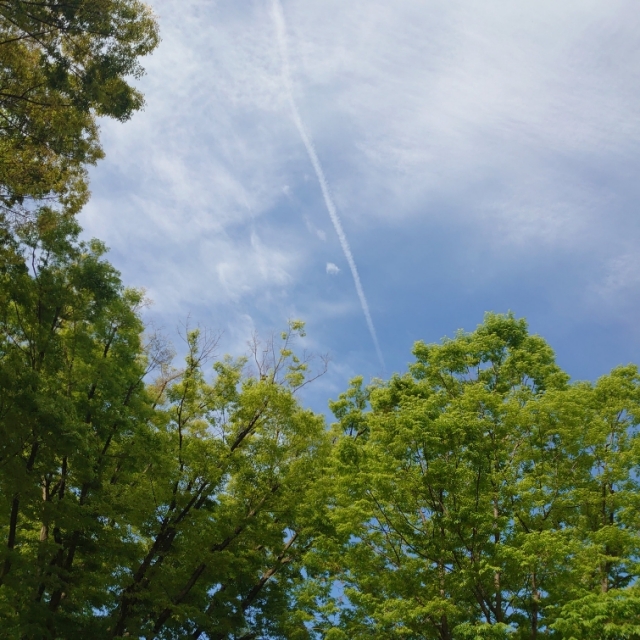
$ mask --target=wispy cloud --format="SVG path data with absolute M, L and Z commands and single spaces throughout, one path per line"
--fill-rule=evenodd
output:
M 640 168 L 640 122 L 637 117 L 640 13 L 632 0 L 542 0 L 536 3 L 460 0 L 283 0 L 290 54 L 291 93 L 314 151 L 336 212 L 348 212 L 349 240 L 390 369 L 404 365 L 409 344 L 416 338 L 436 339 L 458 326 L 474 327 L 485 309 L 513 309 L 534 319 L 554 310 L 563 320 L 548 326 L 580 338 L 572 323 L 589 322 L 598 303 L 609 315 L 598 315 L 602 333 L 610 317 L 640 313 L 639 281 L 633 252 L 640 239 L 638 172 Z M 151 0 L 161 20 L 163 43 L 147 63 L 148 74 L 141 82 L 148 106 L 127 124 L 104 122 L 103 136 L 107 157 L 92 172 L 93 199 L 81 217 L 88 233 L 105 239 L 128 284 L 145 286 L 156 301 L 156 313 L 173 318 L 193 310 L 203 321 L 225 329 L 241 327 L 248 315 L 256 329 L 279 327 L 290 317 L 304 317 L 324 347 L 345 361 L 378 369 L 367 333 L 360 330 L 359 306 L 349 278 L 326 276 L 326 263 L 340 254 L 340 242 L 330 228 L 324 200 L 298 132 L 288 116 L 290 94 L 283 90 L 282 58 L 275 39 L 271 0 Z
M 326 206 L 346 259 L 351 271 L 364 316 L 382 368 L 385 369 L 384 360 L 369 307 L 351 248 L 345 233 L 328 185 L 325 174 L 312 141 L 304 125 L 294 98 L 287 46 L 286 35 L 286 25 L 281 5 L 279 0 L 273 0 L 272 8 L 278 43 L 282 58 L 283 71 L 282 75 L 294 122 L 302 140 L 320 185 Z

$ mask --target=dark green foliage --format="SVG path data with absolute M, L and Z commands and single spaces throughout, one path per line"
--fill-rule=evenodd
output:
M 319 479 L 329 443 L 322 419 L 299 407 L 293 394 L 305 379 L 307 364 L 298 360 L 288 345 L 303 325 L 293 322 L 280 347 L 270 344 L 271 359 L 262 360 L 253 376 L 244 374 L 245 361 L 218 360 L 212 384 L 207 382 L 202 368 L 216 345 L 197 331 L 188 332 L 188 353 L 184 370 L 169 367 L 169 352 L 156 337 L 148 350 L 141 343 L 140 294 L 123 288 L 117 273 L 103 258 L 100 244 L 75 241 L 76 227 L 63 217 L 45 213 L 23 228 L 18 239 L 5 234 L 0 289 L 0 511 L 0 614 L 3 637 L 28 638 L 198 637 L 229 638 L 270 632 L 274 637 L 308 636 L 300 618 L 296 618 L 294 591 L 300 580 L 300 563 L 319 532 L 319 515 L 326 502 Z M 161 374 L 155 383 L 147 386 L 143 379 L 155 366 Z
M 135 310 L 142 300 L 137 292 L 124 290 L 114 269 L 100 258 L 103 250 L 99 243 L 82 244 L 72 239 L 78 229 L 50 212 L 21 230 L 21 242 L 6 236 L 3 248 L 5 269 L 0 282 L 0 461 L 0 522 L 3 540 L 0 601 L 6 629 L 23 630 L 50 628 L 54 623 L 69 633 L 77 631 L 74 619 L 104 605 L 109 595 L 104 589 L 104 570 L 125 544 L 112 519 L 115 513 L 125 510 L 125 495 L 111 488 L 131 473 L 136 447 L 145 432 L 149 411 L 142 379 L 145 373 L 140 340 L 142 324 Z M 72 609 L 56 615 L 62 603 L 71 602 Z M 83 594 L 81 603 L 73 600 L 74 589 Z

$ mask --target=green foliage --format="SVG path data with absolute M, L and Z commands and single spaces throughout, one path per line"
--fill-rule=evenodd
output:
M 98 142 L 97 115 L 125 120 L 143 104 L 142 95 L 127 82 L 128 77 L 138 78 L 142 73 L 138 59 L 152 51 L 158 43 L 157 25 L 148 7 L 138 0 L 1 0 L 0 9 L 0 207 L 5 217 L 21 220 L 31 215 L 37 204 L 57 202 L 70 213 L 76 213 L 87 199 L 86 164 L 94 162 L 103 155 Z
M 590 638 L 637 640 L 640 636 L 640 599 L 637 588 L 624 589 L 626 590 L 614 589 L 600 593 L 593 593 L 579 599 L 570 601 L 560 607 L 559 614 L 551 626 L 564 638 L 572 640 L 586 640 Z
M 77 631 L 76 619 L 105 604 L 109 597 L 103 580 L 113 557 L 117 557 L 127 544 L 118 528 L 118 514 L 128 512 L 127 495 L 118 489 L 120 482 L 131 482 L 134 461 L 140 459 L 149 411 L 142 379 L 145 373 L 140 340 L 142 324 L 136 312 L 142 300 L 140 293 L 123 289 L 116 271 L 100 257 L 105 249 L 98 243 L 79 243 L 72 239 L 78 228 L 50 212 L 23 228 L 20 241 L 3 235 L 0 280 L 0 527 L 3 542 L 0 564 L 0 612 L 7 637 L 42 637 L 54 622 L 67 634 Z M 69 603 L 71 609 L 58 616 L 61 603 Z M 74 589 L 82 596 L 80 603 L 73 597 Z
M 439 345 L 416 344 L 409 373 L 363 389 L 361 378 L 331 406 L 340 422 L 335 426 L 333 540 L 326 543 L 317 574 L 321 576 L 324 561 L 325 601 L 337 598 L 329 577 L 340 582 L 344 600 L 338 625 L 349 638 L 475 638 L 588 637 L 633 638 L 638 631 L 637 582 L 640 539 L 638 532 L 638 433 L 640 378 L 635 366 L 620 367 L 597 382 L 569 384 L 567 375 L 556 366 L 551 349 L 540 337 L 529 335 L 524 320 L 490 314 L 474 333 L 461 333 Z M 336 622 L 325 616 L 325 628 Z
M 339 421 L 328 433 L 322 419 L 299 406 L 294 393 L 312 379 L 307 356 L 297 356 L 291 344 L 305 327 L 295 320 L 277 341 L 253 342 L 248 359 L 215 358 L 216 338 L 198 329 L 187 331 L 184 368 L 171 367 L 172 351 L 157 335 L 142 341 L 141 293 L 125 289 L 98 241 L 80 242 L 74 219 L 45 208 L 37 218 L 2 236 L 0 262 L 0 611 L 3 637 L 12 638 L 279 638 L 294 640 L 379 638 L 465 640 L 549 637 L 580 640 L 595 637 L 619 640 L 640 638 L 638 436 L 640 376 L 634 366 L 619 367 L 593 384 L 568 382 L 547 344 L 513 316 L 489 315 L 476 331 L 436 345 L 416 344 L 410 372 L 365 386 L 359 377 L 331 406 Z
M 292 593 L 300 578 L 300 562 L 316 537 L 324 499 L 320 479 L 329 441 L 321 418 L 300 408 L 292 393 L 300 379 L 291 382 L 290 369 L 298 370 L 300 363 L 288 347 L 295 331 L 302 328 L 292 323 L 280 350 L 270 343 L 268 351 L 279 356 L 261 361 L 255 376 L 242 376 L 245 362 L 228 360 L 215 363 L 216 379 L 207 385 L 201 368 L 215 345 L 196 331 L 189 332 L 186 367 L 175 380 L 172 372 L 158 382 L 156 423 L 160 458 L 137 487 L 136 501 L 156 507 L 146 511 L 136 530 L 145 542 L 124 585 L 123 597 L 113 616 L 115 635 L 154 637 L 190 637 L 226 638 L 249 633 L 268 633 L 275 637 L 308 637 L 301 620 L 296 617 Z
M 512 315 L 489 314 L 477 329 L 433 345 L 417 343 L 408 373 L 366 385 L 360 376 L 330 406 L 339 422 L 328 433 L 322 418 L 301 407 L 295 393 L 313 379 L 308 357 L 292 348 L 295 337 L 304 335 L 304 323 L 292 320 L 279 340 L 253 341 L 248 358 L 215 358 L 216 338 L 198 330 L 187 331 L 185 367 L 172 368 L 173 350 L 157 335 L 143 336 L 143 293 L 125 288 L 99 241 L 81 242 L 75 216 L 88 197 L 86 167 L 101 157 L 96 118 L 107 116 L 124 121 L 143 105 L 142 95 L 128 83 L 143 73 L 138 61 L 158 44 L 157 24 L 149 8 L 139 0 L 0 0 L 0 636 L 14 639 L 125 638 L 392 640 L 640 639 L 640 443 L 640 374 L 635 366 L 620 367 L 593 383 L 570 383 L 549 346 Z
M 65 217 L 50 212 L 21 227 L 21 237 L 3 236 L 0 278 L 0 528 L 0 615 L 3 638 L 201 637 L 218 638 L 252 637 L 262 633 L 284 638 L 307 638 L 304 612 L 295 613 L 302 560 L 321 530 L 325 486 L 320 480 L 329 442 L 323 419 L 299 407 L 293 392 L 303 384 L 307 361 L 294 355 L 290 343 L 303 326 L 293 322 L 280 347 L 272 340 L 254 375 L 246 374 L 246 362 L 226 359 L 214 363 L 215 377 L 208 383 L 203 369 L 216 343 L 198 331 L 188 332 L 185 367 L 178 371 L 169 366 L 170 352 L 156 336 L 146 350 L 142 345 L 141 293 L 124 289 L 117 273 L 104 259 L 101 244 L 77 242 L 77 227 Z M 154 384 L 144 383 L 153 368 L 160 372 Z
M 216 343 L 198 331 L 188 331 L 185 368 L 171 368 L 171 349 L 153 334 L 144 345 L 139 310 L 144 303 L 142 293 L 125 289 L 98 241 L 80 242 L 74 215 L 87 199 L 86 166 L 101 157 L 96 118 L 105 116 L 124 121 L 143 105 L 142 95 L 128 83 L 142 74 L 139 60 L 158 44 L 157 26 L 149 8 L 138 0 L 0 1 L 0 448 L 0 630 L 3 638 L 68 638 L 167 637 L 252 638 L 261 635 L 306 639 L 309 614 L 295 604 L 304 594 L 301 563 L 323 528 L 326 482 L 322 473 L 330 444 L 323 419 L 300 407 L 294 393 L 309 381 L 309 358 L 295 354 L 291 341 L 305 331 L 303 323 L 293 320 L 281 340 L 253 346 L 254 374 L 247 371 L 247 361 L 225 358 L 214 363 L 212 380 L 204 370 Z

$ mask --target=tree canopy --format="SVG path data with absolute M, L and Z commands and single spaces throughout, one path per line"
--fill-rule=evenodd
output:
M 207 382 L 203 369 L 216 343 L 196 330 L 187 332 L 188 351 L 183 369 L 170 367 L 170 351 L 157 336 L 144 347 L 140 317 L 141 293 L 123 288 L 117 273 L 102 257 L 102 245 L 73 240 L 77 231 L 52 215 L 22 227 L 20 241 L 5 236 L 0 288 L 0 529 L 4 544 L 0 558 L 0 613 L 4 637 L 57 638 L 194 637 L 222 638 L 271 634 L 291 638 L 304 627 L 295 615 L 295 588 L 300 579 L 301 559 L 322 530 L 323 483 L 319 482 L 330 444 L 323 419 L 300 407 L 293 394 L 305 381 L 307 363 L 295 356 L 289 345 L 303 327 L 293 321 L 279 346 L 274 342 L 248 375 L 245 360 L 215 360 L 213 380 Z M 144 382 L 156 370 L 155 382 Z
M 490 314 L 478 329 L 437 345 L 416 344 L 410 372 L 364 387 L 360 378 L 331 406 L 337 415 L 333 520 L 338 544 L 327 560 L 333 578 L 341 581 L 344 600 L 335 632 L 346 638 L 374 637 L 423 639 L 502 638 L 631 638 L 640 636 L 638 499 L 640 379 L 636 366 L 619 367 L 594 383 L 572 383 L 556 364 L 552 350 L 540 337 L 529 335 L 524 319 Z
M 125 120 L 143 105 L 142 95 L 129 82 L 129 78 L 138 78 L 143 72 L 139 59 L 153 50 L 158 42 L 157 24 L 149 8 L 138 0 L 1 0 L 0 5 L 0 212 L 10 219 L 28 217 L 39 204 L 57 204 L 75 214 L 87 199 L 86 166 L 103 156 L 98 139 L 97 117 L 105 116 Z

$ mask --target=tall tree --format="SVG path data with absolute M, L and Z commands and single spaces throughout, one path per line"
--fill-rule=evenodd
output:
M 325 555 L 330 578 L 341 581 L 340 597 L 347 598 L 331 636 L 354 639 L 370 637 L 425 639 L 573 637 L 637 638 L 640 622 L 636 585 L 640 544 L 637 519 L 640 379 L 636 367 L 620 367 L 594 384 L 572 384 L 555 363 L 551 349 L 541 338 L 529 334 L 524 320 L 489 314 L 475 333 L 461 333 L 439 345 L 416 344 L 409 373 L 363 388 L 361 378 L 331 406 L 339 420 L 337 427 L 335 505 L 331 512 L 339 545 Z M 335 582 L 325 598 L 337 597 Z
M 0 275 L 0 526 L 3 543 L 0 562 L 0 614 L 8 637 L 61 637 L 82 630 L 82 620 L 109 601 L 103 580 L 113 558 L 124 552 L 127 542 L 119 528 L 121 515 L 129 512 L 126 496 L 117 490 L 118 482 L 126 482 L 135 470 L 134 459 L 142 465 L 142 444 L 150 411 L 143 382 L 146 369 L 140 341 L 143 327 L 136 311 L 142 300 L 139 293 L 124 289 L 115 270 L 101 258 L 105 249 L 98 242 L 80 243 L 75 238 L 79 230 L 71 218 L 44 211 L 36 220 L 21 226 L 18 240 L 4 231 Z
M 290 349 L 290 341 L 303 327 L 295 321 L 283 335 L 281 346 L 269 342 L 266 350 L 256 344 L 254 354 L 259 357 L 254 375 L 243 377 L 244 361 L 221 360 L 215 363 L 216 378 L 212 384 L 206 384 L 201 368 L 213 346 L 196 332 L 189 333 L 186 368 L 173 383 L 171 373 L 157 384 L 157 461 L 150 467 L 134 493 L 134 502 L 147 505 L 136 528 L 143 543 L 120 587 L 119 602 L 106 624 L 112 638 L 127 635 L 150 638 L 308 638 L 303 612 L 296 613 L 295 590 L 300 581 L 303 558 L 322 529 L 325 500 L 322 476 L 329 443 L 323 419 L 300 407 L 293 394 L 306 382 L 307 363 L 298 359 Z
M 86 166 L 103 156 L 98 139 L 97 117 L 105 116 L 125 120 L 143 104 L 142 96 L 127 80 L 142 75 L 139 58 L 151 52 L 158 43 L 157 25 L 149 8 L 138 0 L 1 0 L 0 5 L 0 213 L 10 221 L 29 217 L 40 204 L 57 204 L 75 214 L 87 199 Z
M 245 361 L 216 360 L 213 380 L 208 382 L 203 368 L 215 345 L 196 331 L 189 332 L 186 366 L 178 371 L 170 367 L 170 350 L 157 339 L 142 347 L 141 293 L 125 289 L 98 242 L 79 243 L 74 219 L 45 209 L 37 218 L 2 236 L 0 279 L 0 607 L 1 636 L 11 638 L 174 638 L 307 637 L 303 613 L 296 614 L 295 591 L 301 580 L 302 561 L 321 529 L 324 500 L 322 472 L 329 445 L 323 419 L 300 407 L 294 395 L 308 378 L 307 361 L 296 357 L 289 345 L 303 325 L 293 322 L 280 343 L 270 342 L 269 359 L 258 358 L 255 373 L 246 372 Z M 144 382 L 153 367 L 159 368 L 159 379 L 152 386 Z

